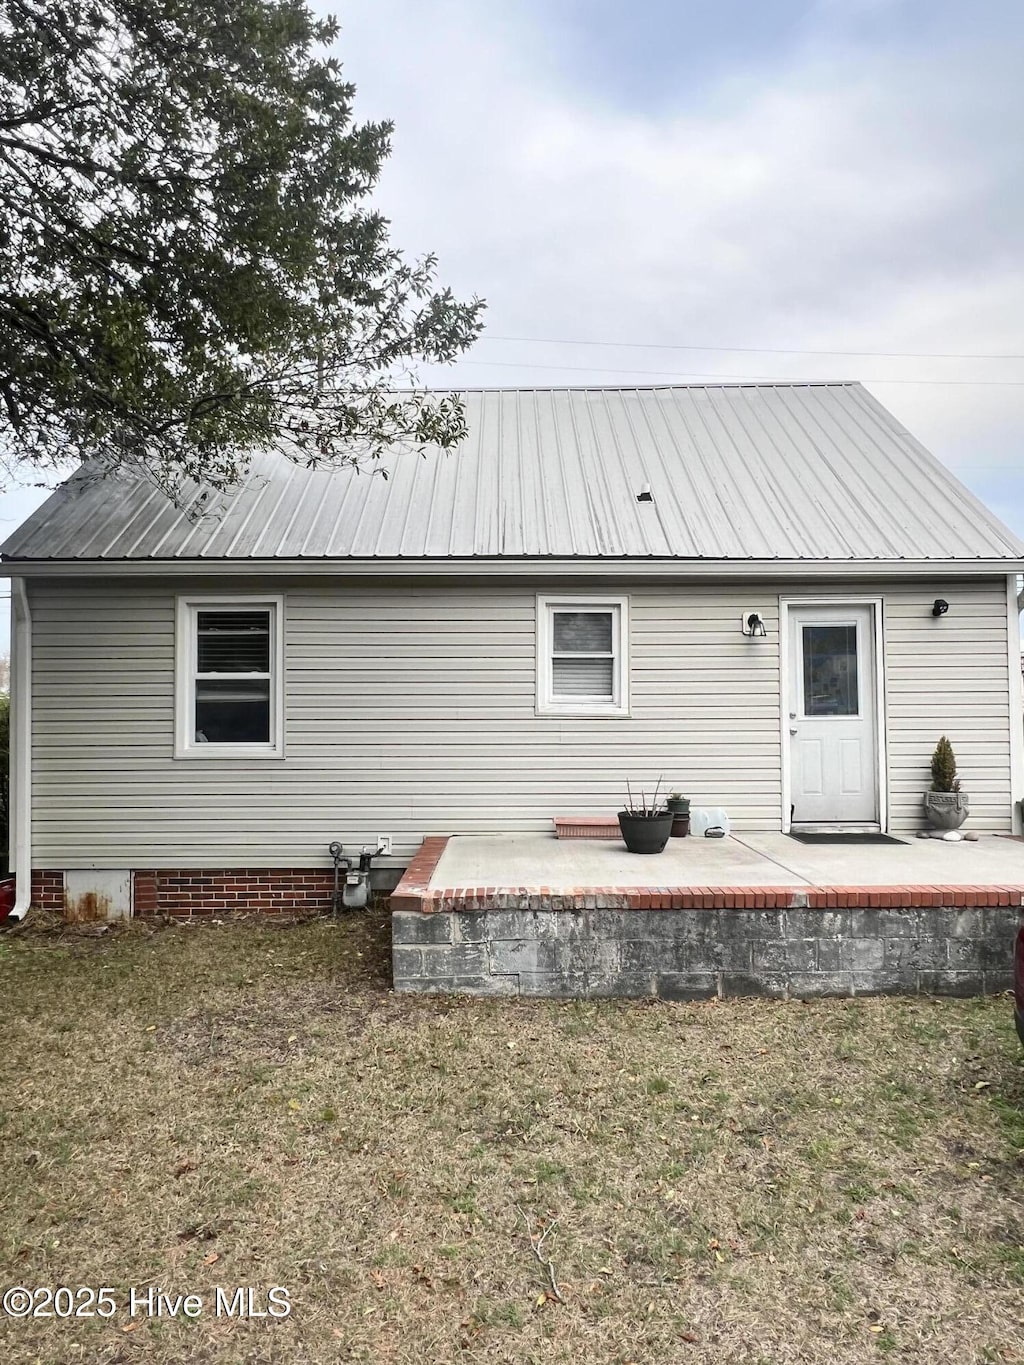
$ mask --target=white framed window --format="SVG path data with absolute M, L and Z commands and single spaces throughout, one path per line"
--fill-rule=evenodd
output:
M 175 758 L 283 758 L 283 597 L 217 596 L 184 596 L 177 598 Z
M 628 597 L 539 595 L 537 599 L 537 712 L 544 715 L 619 716 L 628 715 Z

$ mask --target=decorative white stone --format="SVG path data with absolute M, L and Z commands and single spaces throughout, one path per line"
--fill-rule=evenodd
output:
M 964 836 L 958 830 L 949 830 L 941 836 L 943 841 L 952 842 L 957 842 L 962 840 Z

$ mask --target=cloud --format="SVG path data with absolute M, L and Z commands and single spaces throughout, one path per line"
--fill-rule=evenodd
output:
M 691 89 L 660 88 L 649 101 L 622 100 L 614 85 L 568 79 L 566 15 L 527 5 L 494 7 L 449 0 L 412 5 L 394 0 L 355 0 L 345 9 L 340 49 L 362 116 L 389 114 L 398 128 L 379 198 L 406 250 L 438 250 L 443 279 L 489 298 L 488 330 L 495 335 L 851 350 L 1024 353 L 1024 272 L 1019 263 L 1024 151 L 1014 132 L 1024 121 L 1021 24 L 1008 24 L 998 40 L 964 17 L 961 31 L 908 24 L 914 5 L 820 5 L 794 28 L 791 46 L 764 63 L 749 50 L 695 102 Z M 1024 381 L 1024 363 L 700 353 L 510 345 L 485 339 L 453 373 L 459 383 L 643 381 L 643 373 L 955 380 Z M 934 451 L 968 477 L 974 464 L 1011 465 L 1024 433 L 1024 387 L 889 384 L 872 388 Z M 831 20 L 871 8 L 870 36 L 853 38 Z M 1024 533 L 1024 485 L 1009 503 L 1018 532 Z

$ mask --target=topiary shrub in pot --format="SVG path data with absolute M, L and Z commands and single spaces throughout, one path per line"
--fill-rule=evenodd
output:
M 650 804 L 641 790 L 638 801 L 634 801 L 628 782 L 626 808 L 618 813 L 618 819 L 624 842 L 628 851 L 639 854 L 654 854 L 662 852 L 666 846 L 671 833 L 674 817 L 672 811 L 658 804 L 660 778 Z
M 932 787 L 924 795 L 924 807 L 926 818 L 933 828 L 944 830 L 958 829 L 965 821 L 969 812 L 969 799 L 960 789 L 955 756 L 950 741 L 946 736 L 942 736 L 936 746 L 931 759 Z

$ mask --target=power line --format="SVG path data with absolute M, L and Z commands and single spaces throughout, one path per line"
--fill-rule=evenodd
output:
M 473 360 L 458 360 L 456 364 L 482 367 L 527 369 L 536 370 L 646 376 L 680 380 L 694 379 L 713 380 L 727 379 L 768 384 L 819 384 L 827 381 L 819 379 L 784 376 L 771 376 L 729 373 L 704 373 L 672 371 L 657 371 L 573 365 L 552 365 L 527 361 L 492 362 Z M 861 383 L 882 384 L 959 386 L 999 386 L 1024 387 L 1024 380 L 975 380 L 883 378 L 862 378 Z
M 716 346 L 674 343 L 643 343 L 620 341 L 527 337 L 513 337 L 484 333 L 479 340 L 485 341 L 639 349 L 681 350 L 687 351 L 762 354 L 895 358 L 913 358 L 1012 361 L 1024 360 L 1024 354 L 944 353 L 920 352 L 898 352 L 875 350 L 831 350 L 738 346 Z

